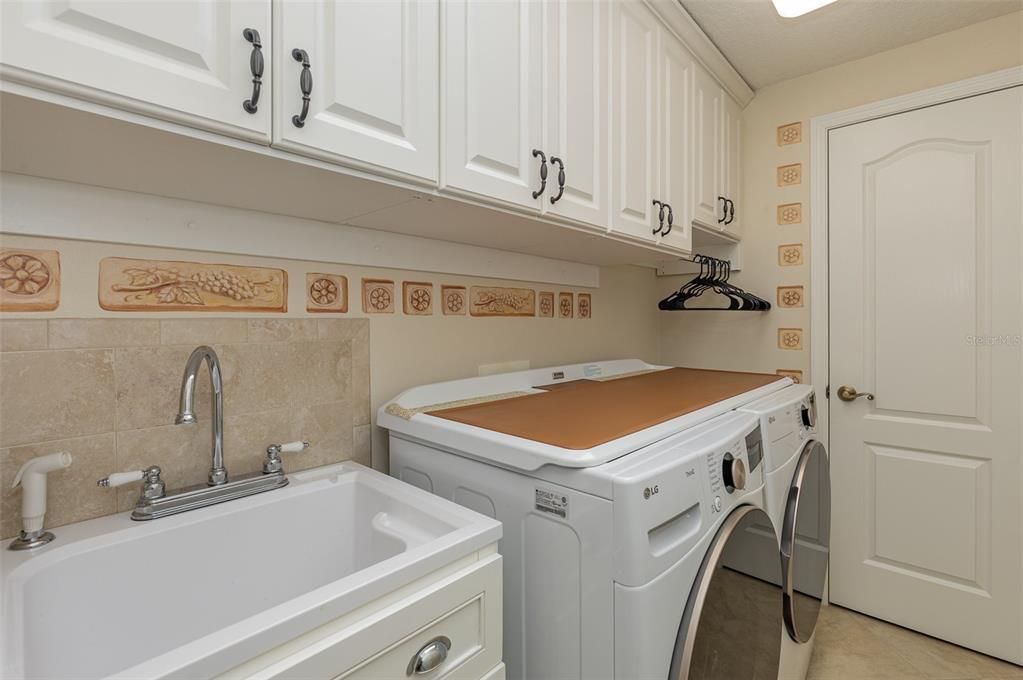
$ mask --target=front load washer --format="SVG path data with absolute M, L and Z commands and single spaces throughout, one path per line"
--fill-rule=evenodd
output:
M 778 540 L 777 547 L 765 538 L 759 543 L 752 541 L 750 553 L 736 558 L 732 566 L 754 574 L 772 550 L 778 550 L 782 561 L 783 612 L 786 634 L 783 639 L 780 680 L 803 680 L 812 654 L 817 619 L 825 597 L 830 541 L 830 481 L 828 457 L 824 446 L 816 437 L 817 414 L 815 394 L 811 385 L 793 385 L 738 409 L 758 417 L 764 437 L 765 507 Z

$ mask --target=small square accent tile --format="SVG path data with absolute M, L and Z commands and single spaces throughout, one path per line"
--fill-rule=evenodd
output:
M 3 248 L 0 251 L 0 311 L 51 311 L 58 308 L 60 297 L 60 256 L 58 251 Z
M 441 285 L 442 305 L 442 311 L 444 315 L 465 315 L 467 311 L 467 289 L 463 286 Z
M 777 126 L 777 145 L 782 146 L 801 143 L 802 139 L 802 126 L 801 122 L 795 122 Z
M 570 292 L 563 292 L 559 294 L 559 318 L 572 318 L 574 315 L 574 295 Z
M 412 282 L 406 281 L 402 283 L 403 295 L 403 312 L 408 315 L 433 315 L 433 284 L 428 282 Z
M 796 384 L 802 384 L 803 380 L 803 371 L 792 369 L 778 369 L 774 372 L 779 376 L 791 378 Z
M 804 306 L 804 286 L 779 286 L 777 289 L 777 303 L 780 308 L 800 308 Z
M 779 187 L 797 185 L 801 184 L 802 175 L 801 172 L 801 163 L 791 164 L 777 167 L 777 183 Z
M 306 274 L 306 311 L 312 313 L 328 312 L 343 313 L 348 313 L 348 282 L 347 277 L 342 275 L 310 272 Z
M 803 264 L 803 243 L 796 243 L 794 244 L 783 244 L 778 247 L 778 264 L 783 267 L 792 266 L 798 266 Z
M 778 328 L 778 348 L 786 350 L 801 350 L 803 347 L 803 330 L 799 328 Z
M 781 225 L 792 224 L 799 224 L 802 220 L 802 208 L 801 203 L 790 203 L 777 206 L 777 224 Z
M 580 293 L 578 296 L 577 310 L 578 308 L 578 318 L 583 319 L 591 318 L 592 310 L 591 294 L 587 293 Z
M 538 316 L 549 318 L 554 318 L 555 302 L 555 293 L 542 291 L 538 294 L 539 300 L 539 305 Z
M 362 304 L 364 312 L 370 314 L 394 314 L 394 282 L 390 280 L 374 279 L 362 279 Z

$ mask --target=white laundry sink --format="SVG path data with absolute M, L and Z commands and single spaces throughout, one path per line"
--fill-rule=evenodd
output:
M 291 475 L 291 484 L 282 489 L 146 523 L 132 522 L 125 513 L 58 528 L 56 542 L 28 554 L 2 550 L 3 605 L 2 678 L 195 678 L 216 675 L 363 606 L 498 540 L 501 529 L 497 522 L 357 464 L 345 463 Z

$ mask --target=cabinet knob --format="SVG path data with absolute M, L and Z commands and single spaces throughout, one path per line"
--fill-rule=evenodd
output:
M 434 670 L 445 661 L 451 648 L 451 640 L 445 636 L 438 636 L 426 643 L 412 658 L 407 668 L 407 676 L 418 675 L 424 675 Z

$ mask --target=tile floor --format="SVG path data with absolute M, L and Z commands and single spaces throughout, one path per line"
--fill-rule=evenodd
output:
M 1023 680 L 1023 668 L 973 652 L 957 646 L 835 606 L 824 607 L 818 626 L 815 650 L 806 680 L 1005 680 Z

